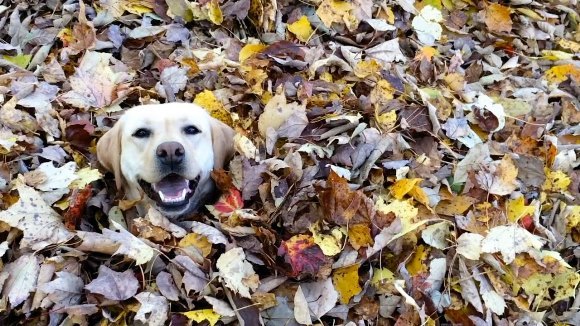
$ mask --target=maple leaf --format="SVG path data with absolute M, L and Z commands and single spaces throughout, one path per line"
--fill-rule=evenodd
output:
M 374 215 L 372 200 L 367 197 L 360 191 L 352 191 L 349 187 L 348 182 L 332 170 L 327 178 L 327 188 L 319 191 L 320 202 L 327 221 L 343 226 L 350 224 L 368 224 Z
M 49 245 L 66 242 L 74 235 L 66 229 L 63 224 L 60 215 L 47 205 L 38 192 L 32 188 L 23 184 L 22 178 L 19 178 L 16 184 L 16 188 L 20 197 L 18 201 L 5 211 L 0 212 L 0 220 L 10 225 L 19 229 L 24 233 L 24 237 L 21 242 L 21 246 L 39 250 Z
M 491 3 L 485 10 L 485 22 L 487 26 L 491 31 L 496 32 L 510 32 L 512 28 L 512 21 L 510 17 L 510 8 L 504 6 L 496 3 Z
M 314 241 L 314 237 L 307 235 L 297 235 L 284 242 L 283 240 L 278 250 L 278 255 L 283 255 L 286 262 L 290 264 L 292 269 L 290 275 L 293 277 L 297 277 L 308 274 L 317 275 L 322 272 L 321 269 L 325 268 L 329 261 L 328 260 L 318 245 Z
M 235 188 L 232 188 L 222 194 L 217 202 L 213 205 L 207 205 L 206 207 L 216 216 L 227 217 L 233 214 L 237 210 L 243 208 L 243 202 L 241 192 Z
M 159 326 L 164 325 L 169 311 L 169 307 L 167 299 L 163 296 L 156 295 L 152 293 L 148 292 L 142 292 L 134 296 L 141 304 L 135 316 L 135 319 L 152 326 Z
M 131 75 L 120 72 L 114 72 L 109 65 L 112 55 L 107 53 L 103 53 L 87 51 L 84 55 L 74 75 L 70 77 L 72 90 L 66 93 L 61 95 L 61 99 L 67 103 L 79 108 L 85 109 L 94 108 L 105 108 L 117 100 L 120 94 L 117 93 L 118 84 L 131 80 Z
M 125 300 L 134 296 L 137 292 L 139 285 L 139 283 L 132 270 L 128 270 L 124 272 L 116 272 L 105 266 L 101 265 L 99 268 L 99 276 L 84 287 L 92 293 L 97 293 L 102 295 L 106 298 L 112 300 Z
M 218 258 L 216 266 L 220 272 L 220 278 L 225 281 L 225 285 L 242 296 L 247 298 L 251 298 L 250 290 L 255 291 L 259 284 L 259 280 L 258 275 L 256 275 L 251 264 L 246 259 L 245 253 L 242 248 L 232 248 Z

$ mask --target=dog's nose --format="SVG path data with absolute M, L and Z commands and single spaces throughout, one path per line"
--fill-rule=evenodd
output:
M 179 164 L 183 161 L 185 152 L 184 148 L 181 143 L 173 141 L 167 142 L 162 143 L 158 146 L 156 150 L 156 154 L 159 160 L 164 164 L 173 166 Z

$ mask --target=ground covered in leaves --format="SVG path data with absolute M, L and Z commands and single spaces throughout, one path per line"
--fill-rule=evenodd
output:
M 580 114 L 580 30 L 578 1 L 362 0 L 197 0 L 67 0 L 0 0 L 0 255 L 0 323 L 36 325 L 219 324 L 258 325 L 435 325 L 439 324 L 490 325 L 580 324 L 580 300 L 577 296 L 580 231 L 579 174 Z M 125 231 L 125 217 L 134 206 L 116 192 L 113 178 L 97 168 L 94 142 L 112 126 L 124 109 L 141 103 L 194 101 L 236 129 L 236 155 L 226 170 L 213 174 L 224 194 L 216 204 L 176 226 L 152 210 L 135 220 L 136 232 Z

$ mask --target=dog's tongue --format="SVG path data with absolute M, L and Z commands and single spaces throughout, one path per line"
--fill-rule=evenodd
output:
M 163 179 L 159 182 L 152 185 L 154 190 L 157 192 L 162 201 L 166 203 L 179 202 L 184 200 L 188 192 L 192 191 L 189 187 L 189 181 L 181 176 L 175 175 L 169 175 Z

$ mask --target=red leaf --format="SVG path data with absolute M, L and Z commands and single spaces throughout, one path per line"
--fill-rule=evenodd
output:
M 285 261 L 291 265 L 292 269 L 290 276 L 296 277 L 302 274 L 307 274 L 316 275 L 321 272 L 321 268 L 328 264 L 328 260 L 318 245 L 314 241 L 313 237 L 308 235 L 295 235 L 287 241 L 282 241 L 281 245 L 278 251 L 278 255 L 284 255 Z
M 234 212 L 235 210 L 243 208 L 243 202 L 240 191 L 235 188 L 231 188 L 229 191 L 223 194 L 215 205 L 213 205 L 216 211 L 223 215 L 228 215 Z

